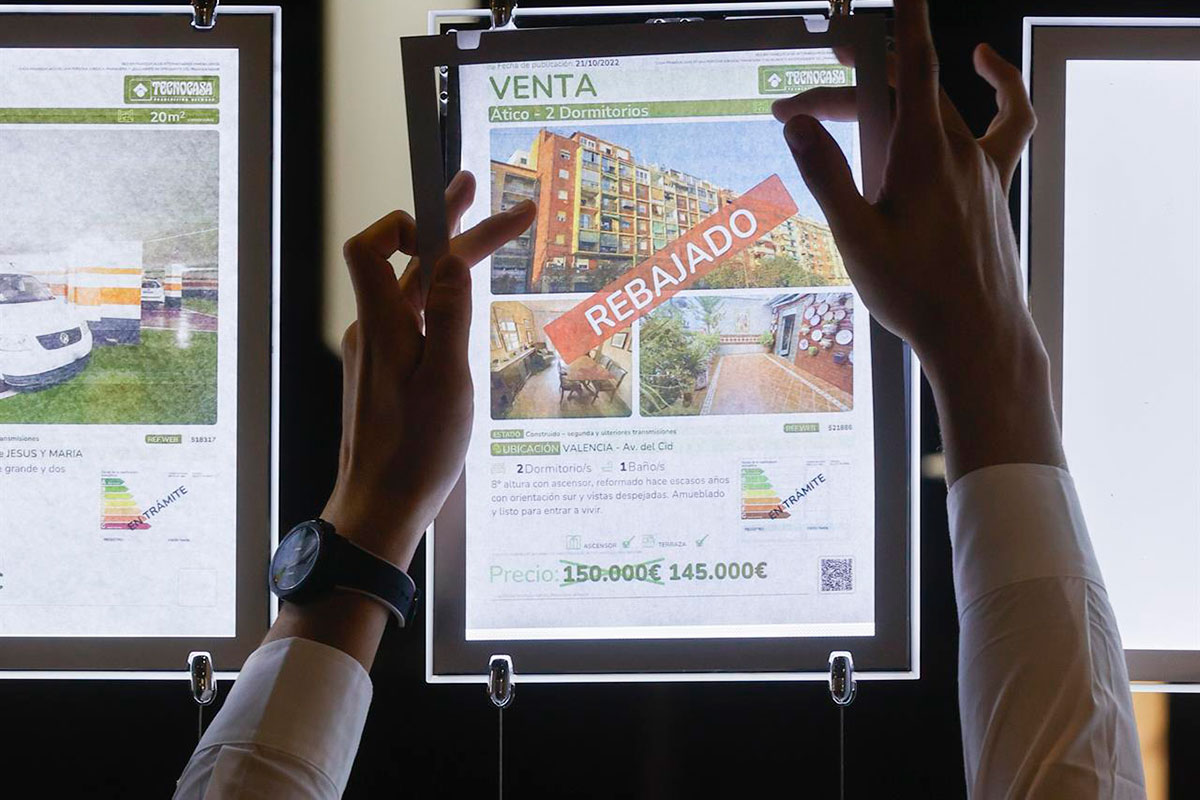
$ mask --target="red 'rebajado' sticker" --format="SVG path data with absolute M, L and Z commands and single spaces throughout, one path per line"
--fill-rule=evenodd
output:
M 545 330 L 563 362 L 569 364 L 614 334 L 650 312 L 678 292 L 689 287 L 719 264 L 721 260 L 750 246 L 798 211 L 798 207 L 778 175 L 772 175 L 692 228 L 688 232 L 573 308 L 545 326 Z

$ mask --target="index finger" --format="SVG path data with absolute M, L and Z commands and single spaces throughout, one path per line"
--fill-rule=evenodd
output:
M 895 0 L 896 45 L 898 56 L 897 79 L 897 126 L 911 126 L 927 133 L 941 131 L 939 67 L 930 29 L 927 0 Z
M 809 89 L 797 95 L 775 101 L 772 106 L 772 113 L 779 122 L 786 122 L 797 115 L 804 115 L 827 121 L 858 121 L 857 87 L 826 87 Z
M 399 290 L 394 270 L 388 259 L 396 252 L 412 252 L 416 245 L 416 225 L 412 217 L 403 211 L 393 211 L 347 241 L 343 248 L 343 255 L 349 271 L 355 294 L 358 318 L 364 325 L 384 316 L 389 303 Z

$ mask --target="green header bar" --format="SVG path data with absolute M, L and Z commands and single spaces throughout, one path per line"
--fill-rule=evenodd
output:
M 127 75 L 124 79 L 124 99 L 127 104 L 207 104 L 214 105 L 219 103 L 219 76 Z
M 627 119 L 658 119 L 665 118 L 770 115 L 772 101 L 768 99 L 730 99 L 726 100 L 698 100 L 604 103 L 520 105 L 490 106 L 489 122 L 576 122 Z
M 520 429 L 495 429 L 491 431 L 491 439 L 520 439 L 524 438 L 524 431 Z
M 215 109 L 176 108 L 166 109 L 132 108 L 0 108 L 0 124 L 219 124 L 219 111 Z
M 789 423 L 784 425 L 784 433 L 819 433 L 819 423 Z

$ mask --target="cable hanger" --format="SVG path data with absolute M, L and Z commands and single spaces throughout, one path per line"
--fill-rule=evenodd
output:
M 194 29 L 205 31 L 212 30 L 215 26 L 219 0 L 190 0 L 193 11 L 191 25 Z

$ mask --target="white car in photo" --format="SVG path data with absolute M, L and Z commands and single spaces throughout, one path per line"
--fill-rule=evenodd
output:
M 141 303 L 144 305 L 161 305 L 165 304 L 165 293 L 163 285 L 160 281 L 153 279 L 146 279 L 142 281 L 141 290 Z
M 33 275 L 0 271 L 0 381 L 12 390 L 37 390 L 65 381 L 81 372 L 89 363 L 93 342 L 90 329 L 61 298 L 57 298 Z

